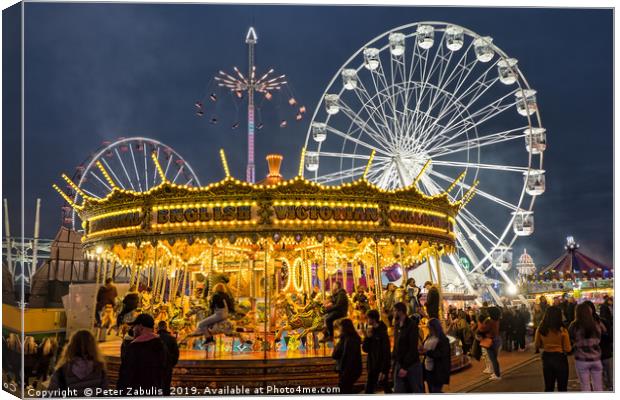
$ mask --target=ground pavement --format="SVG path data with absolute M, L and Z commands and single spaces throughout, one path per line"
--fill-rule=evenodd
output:
M 534 354 L 532 347 L 528 346 L 525 352 L 500 352 L 500 367 L 502 371 L 502 379 L 493 381 L 489 380 L 489 374 L 483 374 L 484 363 L 473 360 L 470 369 L 451 375 L 451 386 L 445 387 L 444 392 L 504 393 L 515 392 L 542 392 L 544 388 L 542 365 L 539 354 Z M 573 357 L 569 357 L 569 378 L 568 391 L 575 392 L 580 391 L 580 385 L 575 372 Z
M 490 375 L 483 372 L 485 365 L 483 361 L 478 361 L 472 359 L 470 367 L 458 372 L 452 374 L 450 378 L 450 385 L 444 386 L 444 392 L 460 393 L 474 391 L 475 388 L 480 387 L 489 382 Z M 502 374 L 507 376 L 514 370 L 534 360 L 538 360 L 538 355 L 534 353 L 532 344 L 529 344 L 524 352 L 513 351 L 513 352 L 500 351 L 499 356 L 500 369 Z M 542 391 L 542 371 L 538 371 L 539 375 L 532 384 L 539 381 L 540 387 L 535 390 Z M 507 391 L 523 391 L 517 389 L 519 385 L 513 389 Z

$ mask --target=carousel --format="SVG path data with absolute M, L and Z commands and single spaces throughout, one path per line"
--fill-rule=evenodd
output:
M 80 204 L 55 187 L 76 212 L 84 230 L 82 242 L 86 258 L 96 261 L 98 286 L 120 268 L 125 269 L 131 286 L 135 286 L 141 294 L 141 308 L 133 312 L 150 312 L 157 321 L 165 320 L 184 348 L 174 372 L 173 385 L 178 386 L 241 384 L 248 386 L 284 385 L 325 386 L 328 379 L 337 380 L 331 357 L 331 343 L 319 343 L 318 333 L 324 329 L 325 306 L 329 306 L 331 290 L 337 280 L 351 294 L 354 288 L 365 293 L 371 308 L 382 309 L 381 271 L 385 267 L 426 263 L 441 288 L 441 257 L 455 252 L 454 224 L 457 213 L 472 197 L 475 186 L 456 201 L 449 201 L 448 192 L 456 185 L 456 181 L 443 193 L 431 196 L 422 193 L 416 185 L 426 169 L 405 189 L 384 190 L 368 182 L 365 174 L 358 180 L 338 186 L 325 186 L 304 178 L 304 154 L 303 150 L 297 176 L 286 181 L 280 173 L 281 155 L 267 155 L 269 175 L 255 185 L 230 176 L 225 153 L 220 151 L 225 179 L 202 187 L 175 184 L 168 180 L 155 154 L 151 157 L 161 182 L 144 193 L 120 188 L 101 163 L 97 164 L 112 189 L 104 198 L 94 198 L 83 192 Z M 228 318 L 210 329 L 215 339 L 206 345 L 200 336 L 192 335 L 198 322 L 209 315 L 208 300 L 214 288 L 222 285 L 234 300 L 234 308 Z M 114 380 L 118 369 L 120 345 L 120 340 L 101 344 Z M 363 315 L 350 306 L 348 316 L 360 323 Z M 81 189 L 67 177 L 62 176 L 77 192 Z

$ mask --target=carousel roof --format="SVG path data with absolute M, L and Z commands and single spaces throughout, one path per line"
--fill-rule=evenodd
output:
M 540 274 L 558 273 L 567 274 L 572 274 L 576 273 L 589 274 L 598 273 L 604 276 L 607 274 L 613 273 L 613 267 L 604 264 L 590 257 L 579 250 L 579 246 L 572 237 L 567 238 L 566 252 L 559 257 L 546 267 L 541 270 Z
M 427 242 L 452 251 L 455 240 L 453 229 L 455 215 L 472 198 L 477 182 L 459 200 L 451 200 L 448 194 L 464 176 L 464 172 L 444 192 L 431 196 L 424 194 L 417 186 L 418 177 L 407 187 L 394 190 L 384 190 L 370 183 L 365 175 L 360 179 L 337 186 L 325 186 L 303 177 L 303 152 L 298 175 L 286 181 L 279 172 L 282 156 L 268 155 L 269 175 L 256 185 L 231 177 L 224 152 L 220 151 L 225 176 L 223 180 L 200 187 L 181 185 L 168 181 L 154 153 L 152 159 L 161 177 L 161 183 L 145 192 L 137 192 L 120 188 L 101 164 L 97 164 L 113 189 L 104 198 L 94 198 L 85 193 L 64 174 L 63 179 L 82 197 L 80 205 L 55 185 L 56 189 L 75 210 L 82 220 L 84 246 L 89 247 L 98 242 L 123 243 L 130 241 L 155 241 L 167 239 L 171 242 L 183 238 L 213 240 L 214 235 L 224 235 L 234 244 L 237 237 L 248 237 L 254 244 L 260 236 L 272 237 L 276 243 L 284 236 L 294 237 L 299 242 L 303 237 L 333 235 L 338 238 L 353 236 L 359 242 L 366 238 L 415 241 L 423 245 Z M 371 155 L 367 169 L 372 161 Z

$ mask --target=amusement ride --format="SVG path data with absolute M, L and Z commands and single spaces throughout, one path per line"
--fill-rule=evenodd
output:
M 350 293 L 362 287 L 370 305 L 381 310 L 383 294 L 382 271 L 385 267 L 426 268 L 434 284 L 442 288 L 442 262 L 454 266 L 469 293 L 481 294 L 485 273 L 495 269 L 509 289 L 516 287 L 505 272 L 512 266 L 512 245 L 518 237 L 533 234 L 533 204 L 546 188 L 542 157 L 547 144 L 536 98 L 517 62 L 494 44 L 492 39 L 451 23 L 423 22 L 398 27 L 374 38 L 352 55 L 334 75 L 315 109 L 295 175 L 286 179 L 280 171 L 282 155 L 268 155 L 269 174 L 255 183 L 254 146 L 254 94 L 270 97 L 286 83 L 285 76 L 257 75 L 253 61 L 253 47 L 258 37 L 252 27 L 246 37 L 249 53 L 249 75 L 220 73 L 214 81 L 237 98 L 248 95 L 248 163 L 245 181 L 231 176 L 224 150 L 220 151 L 223 179 L 203 186 L 186 161 L 168 146 L 148 138 L 130 138 L 107 144 L 84 163 L 72 179 L 63 174 L 69 193 L 53 185 L 67 203 L 71 224 L 81 231 L 84 256 L 96 264 L 96 285 L 102 284 L 114 271 L 125 270 L 129 287 L 136 286 L 148 299 L 140 311 L 152 313 L 157 321 L 165 320 L 186 346 L 174 376 L 176 385 L 189 386 L 196 382 L 243 382 L 256 386 L 275 382 L 306 385 L 325 385 L 326 374 L 334 375 L 329 346 L 318 341 L 329 295 L 338 281 Z M 234 314 L 211 329 L 216 342 L 208 344 L 193 334 L 199 321 L 208 314 L 207 298 L 220 283 L 235 301 Z M 102 344 L 113 377 L 117 372 L 119 341 Z M 454 370 L 468 363 L 455 340 L 451 340 Z M 196 103 L 199 116 L 209 112 L 204 102 Z M 356 323 L 363 323 L 363 313 L 350 311 Z M 487 284 L 486 289 L 502 304 L 497 291 Z M 303 105 L 295 111 L 303 118 Z M 464 261 L 472 266 L 468 272 L 463 267 Z

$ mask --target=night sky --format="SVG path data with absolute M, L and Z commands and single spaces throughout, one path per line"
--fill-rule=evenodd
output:
M 32 237 L 36 197 L 42 198 L 41 237 L 53 238 L 60 224 L 62 200 L 51 187 L 52 183 L 62 184 L 61 173 L 72 175 L 76 167 L 104 141 L 129 136 L 148 136 L 172 146 L 193 166 L 203 184 L 223 178 L 217 150 L 225 148 L 233 176 L 245 177 L 245 127 L 233 131 L 228 124 L 213 125 L 194 115 L 193 102 L 205 95 L 205 87 L 216 72 L 237 65 L 245 69 L 246 47 L 243 41 L 248 27 L 253 24 L 258 32 L 257 65 L 287 74 L 296 97 L 312 112 L 328 82 L 346 59 L 367 41 L 396 26 L 424 20 L 452 22 L 493 38 L 495 43 L 518 62 L 532 87 L 537 90 L 543 124 L 549 133 L 544 165 L 547 175 L 547 192 L 535 202 L 536 233 L 515 243 L 515 261 L 525 246 L 538 265 L 547 264 L 562 253 L 566 235 L 573 235 L 586 253 L 610 265 L 613 257 L 612 230 L 613 224 L 612 47 L 613 15 L 611 10 L 364 7 L 160 5 L 94 4 L 25 4 L 25 139 L 26 153 L 25 188 L 26 236 Z M 3 197 L 8 197 L 14 234 L 19 231 L 19 103 L 7 102 L 7 94 L 18 100 L 19 80 L 14 77 L 19 68 L 18 25 L 7 17 L 16 11 L 6 11 L 4 52 Z M 283 171 L 288 178 L 294 175 L 310 118 L 280 130 L 275 119 L 257 134 L 257 179 L 267 174 L 263 155 L 277 151 L 285 156 Z

